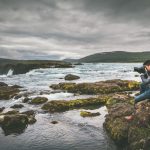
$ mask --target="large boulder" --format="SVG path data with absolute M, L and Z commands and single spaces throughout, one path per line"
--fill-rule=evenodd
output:
M 5 134 L 5 135 L 12 134 L 17 134 L 15 133 L 19 134 L 23 132 L 24 132 L 24 131 L 28 125 L 28 124 L 32 124 L 36 122 L 35 115 L 34 111 L 28 111 L 20 113 L 18 112 L 20 111 L 13 110 L 5 113 L 1 113 L 0 116 L 0 124 Z
M 28 117 L 26 115 L 20 114 L 14 114 L 16 115 L 12 114 L 14 115 L 4 115 L 3 117 L 3 121 L 1 121 L 1 126 L 4 131 L 6 135 L 13 133 L 22 133 L 24 131 L 28 124 Z
M 115 80 L 111 80 L 103 81 L 92 83 L 77 83 L 79 84 L 73 83 L 65 83 L 53 84 L 49 87 L 55 90 L 65 90 L 69 92 L 83 94 L 105 94 L 117 92 L 128 91 L 138 90 L 139 88 L 139 82 L 126 80 L 121 80 L 117 79 Z
M 70 74 L 69 74 L 65 76 L 65 80 L 75 80 L 80 79 L 80 77 L 76 75 Z
M 99 107 L 103 105 L 106 105 L 108 102 L 109 100 L 109 106 L 111 106 L 110 100 L 111 102 L 112 100 L 112 103 L 121 101 L 125 101 L 124 98 L 124 97 L 126 97 L 122 95 L 126 95 L 124 93 L 122 94 L 112 94 L 106 95 L 106 94 L 95 97 L 84 99 L 80 99 L 67 101 L 63 100 L 58 100 L 50 101 L 46 103 L 42 106 L 42 109 L 50 112 L 60 112 L 67 111 L 73 109 L 78 109 L 86 107 L 90 107 L 94 106 L 96 107 L 100 106 Z M 127 98 L 126 101 L 127 103 L 131 103 L 131 99 L 134 99 L 129 96 L 126 96 Z
M 135 110 L 132 103 L 126 103 L 125 101 L 119 102 L 118 100 L 118 103 L 110 105 L 108 108 L 108 113 L 106 116 L 105 123 L 104 121 L 104 126 L 106 130 L 110 136 L 118 145 L 127 146 L 127 149 L 134 150 L 141 150 L 139 149 L 145 150 L 149 150 L 150 142 L 150 131 L 149 127 L 150 123 L 150 102 L 148 101 L 144 101 L 137 104 L 136 108 Z M 126 120 L 126 116 L 130 116 L 131 114 L 132 118 L 131 120 Z
M 113 105 L 108 109 L 108 115 L 106 115 L 106 117 L 104 125 L 105 129 L 106 129 L 113 140 L 118 144 L 122 145 L 127 143 L 128 139 L 128 132 L 129 124 L 125 119 L 124 117 L 132 114 L 134 110 L 132 105 L 127 103 L 117 103 Z

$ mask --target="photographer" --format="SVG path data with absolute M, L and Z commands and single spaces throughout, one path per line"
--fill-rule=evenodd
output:
M 150 60 L 148 60 L 144 62 L 143 65 L 143 71 L 139 72 L 139 73 L 143 73 L 141 75 L 142 84 L 141 82 L 140 89 L 140 95 L 136 96 L 135 99 L 135 104 L 138 102 L 148 99 L 150 99 Z M 142 70 L 142 68 L 140 69 Z M 136 72 L 136 69 L 135 70 Z
M 140 85 L 140 94 L 137 96 L 135 98 L 134 109 L 136 104 L 137 103 L 144 100 L 149 99 L 150 99 L 150 60 L 148 60 L 144 62 L 142 67 L 140 68 L 136 68 L 135 66 L 134 71 L 135 71 L 141 74 L 141 77 L 140 75 L 142 82 Z M 134 115 L 135 111 L 134 112 L 131 116 L 126 116 L 125 119 L 128 120 L 132 120 Z

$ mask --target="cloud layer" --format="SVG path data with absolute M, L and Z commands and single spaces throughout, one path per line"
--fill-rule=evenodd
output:
M 54 59 L 75 58 L 79 58 L 94 53 L 108 51 L 149 51 L 150 45 L 150 27 L 149 29 L 150 21 L 149 17 L 150 11 L 150 1 L 146 0 L 0 0 L 0 57 L 4 57 L 18 59 Z

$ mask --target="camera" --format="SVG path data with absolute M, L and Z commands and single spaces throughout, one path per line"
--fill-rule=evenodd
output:
M 134 71 L 144 75 L 144 78 L 147 78 L 148 76 L 144 66 L 140 67 L 134 67 Z
M 142 73 L 145 74 L 146 73 L 145 68 L 144 66 L 140 67 L 134 67 L 134 71 L 139 73 L 142 74 Z

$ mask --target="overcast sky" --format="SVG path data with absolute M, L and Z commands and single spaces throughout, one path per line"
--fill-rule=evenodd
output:
M 94 53 L 110 51 L 150 51 L 150 0 L 0 0 L 0 57 L 19 59 L 53 59 L 76 58 L 83 57 Z

